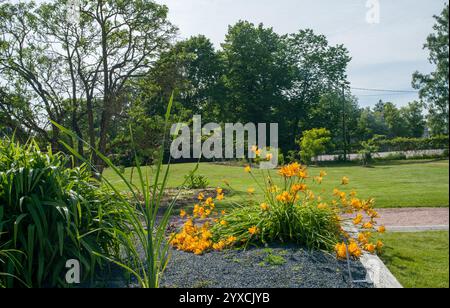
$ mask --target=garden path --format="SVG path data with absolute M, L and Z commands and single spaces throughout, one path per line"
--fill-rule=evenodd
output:
M 386 226 L 388 231 L 396 232 L 410 232 L 436 230 L 449 230 L 449 208 L 393 208 L 391 209 L 378 209 L 379 216 L 378 223 Z

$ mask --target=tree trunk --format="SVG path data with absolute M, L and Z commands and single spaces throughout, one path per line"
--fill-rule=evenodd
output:
M 52 124 L 52 134 L 50 139 L 50 143 L 51 147 L 53 153 L 56 153 L 60 151 L 59 140 L 59 138 L 60 132 L 58 128 Z
M 88 126 L 89 142 L 91 147 L 96 149 L 97 147 L 96 143 L 96 139 L 94 123 L 94 113 L 93 108 L 92 97 L 88 97 L 87 100 L 87 106 Z M 95 163 L 97 163 L 97 156 L 95 152 L 96 151 L 92 151 L 92 158 Z
M 107 144 L 107 133 L 109 128 L 112 104 L 112 98 L 109 80 L 108 57 L 108 49 L 107 34 L 106 23 L 105 22 L 101 24 L 102 34 L 101 32 L 102 38 L 101 42 L 102 46 L 103 78 L 104 78 L 103 91 L 104 95 L 103 100 L 103 110 L 101 116 L 100 130 L 99 143 L 99 152 L 106 156 Z M 103 172 L 105 164 L 101 159 L 97 159 L 96 167 L 97 167 L 99 173 Z
M 73 115 L 72 129 L 81 140 L 83 139 L 83 135 L 79 126 L 78 123 L 76 111 L 74 111 L 72 117 Z M 84 149 L 83 142 L 82 142 L 79 140 L 77 140 L 78 152 L 83 158 L 84 156 Z M 78 159 L 76 159 L 77 164 L 79 163 Z
M 104 105 L 104 109 L 102 113 L 100 127 L 99 145 L 98 149 L 100 153 L 106 156 L 108 154 L 107 151 L 107 141 L 108 135 L 107 133 L 110 125 L 110 114 L 109 109 L 111 105 L 111 102 L 106 102 L 105 100 Z M 98 158 L 96 162 L 96 167 L 99 173 L 102 173 L 104 169 L 105 165 L 105 164 L 102 160 Z

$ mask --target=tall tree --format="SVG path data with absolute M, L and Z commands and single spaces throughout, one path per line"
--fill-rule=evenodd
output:
M 308 114 L 307 121 L 311 127 L 322 127 L 331 132 L 333 142 L 340 150 L 344 150 L 344 146 L 360 140 L 359 134 L 357 133 L 358 119 L 361 113 L 360 109 L 355 98 L 347 94 L 343 95 L 342 93 L 330 92 L 321 96 L 319 103 L 313 106 Z
M 64 70 L 63 59 L 54 54 L 51 40 L 42 35 L 41 25 L 37 7 L 34 2 L 26 3 L 21 2 L 17 4 L 5 3 L 0 6 L 0 67 L 1 77 L 9 90 L 20 93 L 29 100 L 29 106 L 25 106 L 19 110 L 14 110 L 13 115 L 18 121 L 22 121 L 55 147 L 57 146 L 58 133 L 54 126 L 52 131 L 50 131 L 51 124 L 49 120 L 61 123 L 67 117 L 67 110 L 64 99 L 67 87 L 64 76 Z M 9 106 L 11 110 L 18 106 Z
M 178 43 L 175 46 L 173 50 L 177 55 L 183 55 L 184 60 L 180 68 L 185 78 L 189 81 L 179 93 L 179 99 L 183 104 L 184 108 L 191 110 L 194 113 L 201 113 L 207 118 L 209 117 L 210 109 L 214 107 L 220 99 L 223 92 L 221 79 L 223 72 L 223 67 L 221 59 L 219 55 L 215 50 L 211 41 L 204 36 L 200 35 Z
M 222 116 L 228 120 L 233 120 L 257 122 L 279 122 L 280 136 L 280 145 L 286 150 L 292 150 L 296 148 L 295 140 L 300 136 L 302 131 L 314 128 L 311 120 L 313 111 L 318 109 L 321 96 L 327 93 L 334 93 L 346 88 L 346 68 L 350 58 L 346 49 L 342 46 L 330 46 L 325 36 L 317 35 L 311 30 L 303 30 L 291 35 L 280 36 L 270 28 L 266 28 L 261 24 L 256 26 L 246 21 L 242 21 L 230 27 L 223 47 L 222 56 L 224 63 L 224 72 L 223 76 L 226 92 L 226 106 L 222 106 Z
M 384 119 L 383 110 L 379 111 L 374 111 L 369 107 L 362 109 L 358 122 L 357 129 L 357 133 L 360 137 L 360 141 L 368 140 L 372 138 L 376 135 L 388 135 L 388 127 Z
M 125 95 L 124 90 L 127 83 L 131 79 L 147 75 L 161 52 L 167 49 L 176 29 L 167 19 L 168 8 L 149 0 L 125 1 L 103 0 L 84 1 L 81 10 L 81 15 L 86 17 L 87 21 L 92 24 L 99 35 L 95 41 L 97 47 L 90 56 L 94 62 L 99 64 L 95 71 L 102 76 L 101 85 L 101 94 L 102 104 L 100 120 L 98 148 L 102 153 L 107 153 L 108 132 L 118 106 Z
M 422 102 L 413 101 L 415 102 L 411 102 L 406 106 L 401 108 L 400 111 L 401 116 L 405 121 L 408 133 L 408 137 L 412 137 L 419 138 L 423 136 L 425 131 L 426 124 L 423 112 L 424 107 Z
M 279 119 L 289 119 L 283 138 L 285 139 L 283 143 L 290 148 L 294 147 L 293 141 L 300 135 L 302 131 L 314 128 L 310 124 L 310 116 L 314 109 L 318 106 L 323 95 L 331 93 L 339 93 L 337 97 L 344 95 L 347 89 L 347 83 L 346 68 L 351 59 L 347 49 L 341 45 L 331 46 L 325 36 L 316 34 L 311 29 L 301 30 L 284 38 L 287 48 L 284 55 L 289 63 L 289 68 L 290 86 L 285 93 L 287 100 L 280 110 Z M 341 107 L 340 117 L 345 116 Z M 341 103 L 343 99 L 338 99 Z
M 424 48 L 428 49 L 430 53 L 429 60 L 431 64 L 435 65 L 436 70 L 429 74 L 424 74 L 417 72 L 413 74 L 413 87 L 420 90 L 419 94 L 421 99 L 427 103 L 429 111 L 429 125 L 434 135 L 448 133 L 449 107 L 449 5 L 447 4 L 440 16 L 435 16 L 436 22 L 433 28 L 435 32 L 429 35 Z
M 16 138 L 25 141 L 29 137 L 31 129 L 27 127 L 27 123 L 17 121 L 18 117 L 19 118 L 15 112 L 20 111 L 18 112 L 28 110 L 25 108 L 27 105 L 23 98 L 18 95 L 12 94 L 8 92 L 3 88 L 0 87 L 0 138 L 2 134 L 9 135 L 14 134 Z M 22 118 L 25 119 L 24 115 Z
M 407 124 L 400 111 L 394 104 L 390 102 L 386 102 L 384 105 L 383 116 L 386 123 L 389 131 L 388 136 L 392 138 L 397 137 L 408 137 L 408 131 Z
M 223 115 L 230 120 L 238 120 L 244 122 L 270 122 L 273 118 L 273 113 L 284 101 L 283 91 L 289 87 L 288 68 L 285 55 L 285 46 L 279 35 L 274 32 L 272 28 L 265 28 L 262 24 L 256 25 L 246 21 L 241 21 L 234 25 L 230 26 L 224 42 L 222 46 L 223 50 L 222 55 L 225 67 L 224 80 L 227 93 L 227 106 L 223 110 Z
M 163 53 L 155 65 L 155 69 L 140 83 L 141 91 L 140 97 L 155 106 L 160 105 L 160 101 L 166 101 L 172 91 L 176 92 L 176 100 L 181 104 L 184 109 L 189 110 L 194 114 L 201 114 L 206 121 L 217 121 L 217 113 L 213 115 L 213 109 L 216 109 L 218 102 L 223 100 L 223 84 L 221 79 L 223 72 L 222 63 L 219 54 L 215 50 L 213 45 L 209 39 L 202 35 L 198 35 L 176 43 L 168 52 Z
M 167 19 L 168 8 L 149 0 L 125 1 L 101 0 L 90 1 L 82 0 L 79 8 L 80 16 L 79 21 L 74 22 L 67 18 L 71 1 L 65 0 L 55 0 L 49 3 L 38 6 L 33 3 L 2 4 L 0 8 L 0 30 L 2 34 L 0 42 L 0 66 L 2 75 L 10 87 L 18 85 L 31 96 L 30 105 L 37 105 L 48 119 L 62 124 L 67 118 L 71 118 L 73 129 L 81 135 L 81 131 L 77 125 L 81 118 L 87 118 L 89 139 L 92 145 L 98 147 L 103 154 L 108 152 L 109 133 L 113 119 L 123 110 L 123 105 L 126 101 L 125 88 L 131 80 L 147 75 L 152 69 L 161 52 L 166 51 L 177 29 Z M 48 139 L 55 143 L 58 138 L 57 129 L 53 126 L 52 135 L 48 133 L 47 125 L 39 123 L 42 119 L 33 117 L 34 125 L 44 131 Z M 96 117 L 99 123 L 94 127 Z M 98 159 L 97 164 L 102 165 Z

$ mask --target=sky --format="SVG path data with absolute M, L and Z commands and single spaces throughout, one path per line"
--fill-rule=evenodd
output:
M 195 35 L 202 34 L 208 37 L 219 49 L 229 27 L 241 19 L 256 23 L 262 22 L 265 26 L 272 27 L 278 34 L 294 33 L 301 29 L 309 28 L 320 34 L 325 34 L 331 44 L 344 44 L 352 57 L 347 73 L 351 86 L 356 88 L 387 89 L 407 91 L 414 91 L 411 86 L 412 73 L 416 71 L 429 72 L 434 68 L 428 63 L 428 52 L 422 48 L 427 36 L 431 33 L 434 22 L 433 15 L 439 15 L 448 1 L 442 0 L 267 0 L 156 0 L 156 2 L 169 6 L 169 19 L 179 27 L 179 40 Z M 357 96 L 361 106 L 372 106 L 380 100 L 391 101 L 401 106 L 418 99 L 417 93 L 393 93 L 370 91 L 353 90 L 353 94 Z M 375 6 L 367 7 L 372 2 Z

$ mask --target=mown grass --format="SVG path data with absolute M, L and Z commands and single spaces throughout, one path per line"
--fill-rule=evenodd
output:
M 321 167 L 310 167 L 310 175 L 317 175 L 323 168 L 328 174 L 321 187 L 313 190 L 329 193 L 336 187 L 340 186 L 341 179 L 344 175 L 350 178 L 350 184 L 346 189 L 355 189 L 361 198 L 372 197 L 376 199 L 376 207 L 381 208 L 410 207 L 449 207 L 449 160 L 421 160 L 419 161 L 398 161 L 390 163 L 382 162 L 368 168 L 355 165 L 333 165 Z M 262 198 L 262 194 L 254 184 L 250 175 L 245 173 L 242 167 L 227 166 L 208 163 L 201 163 L 197 174 L 207 177 L 212 187 L 224 187 L 224 181 L 228 181 L 237 192 L 234 196 L 225 200 L 222 206 L 226 207 L 230 202 L 239 198 L 248 198 L 247 190 L 250 186 L 256 189 L 254 198 Z M 193 169 L 194 164 L 172 164 L 171 169 L 171 177 L 167 187 L 177 187 L 185 181 L 184 176 Z M 126 186 L 122 182 L 119 177 L 109 170 L 105 170 L 105 176 L 115 184 L 119 190 L 126 190 Z M 263 180 L 259 170 L 254 169 L 255 176 Z M 125 177 L 130 177 L 131 169 L 127 168 L 125 172 Z M 144 170 L 151 173 L 151 167 Z M 274 175 L 277 171 L 273 170 L 270 172 Z M 138 178 L 135 171 L 135 178 Z
M 385 243 L 384 252 L 381 257 L 390 270 L 403 286 L 407 288 L 449 288 L 449 232 L 418 232 L 416 233 L 390 233 L 384 234 L 381 238 Z

